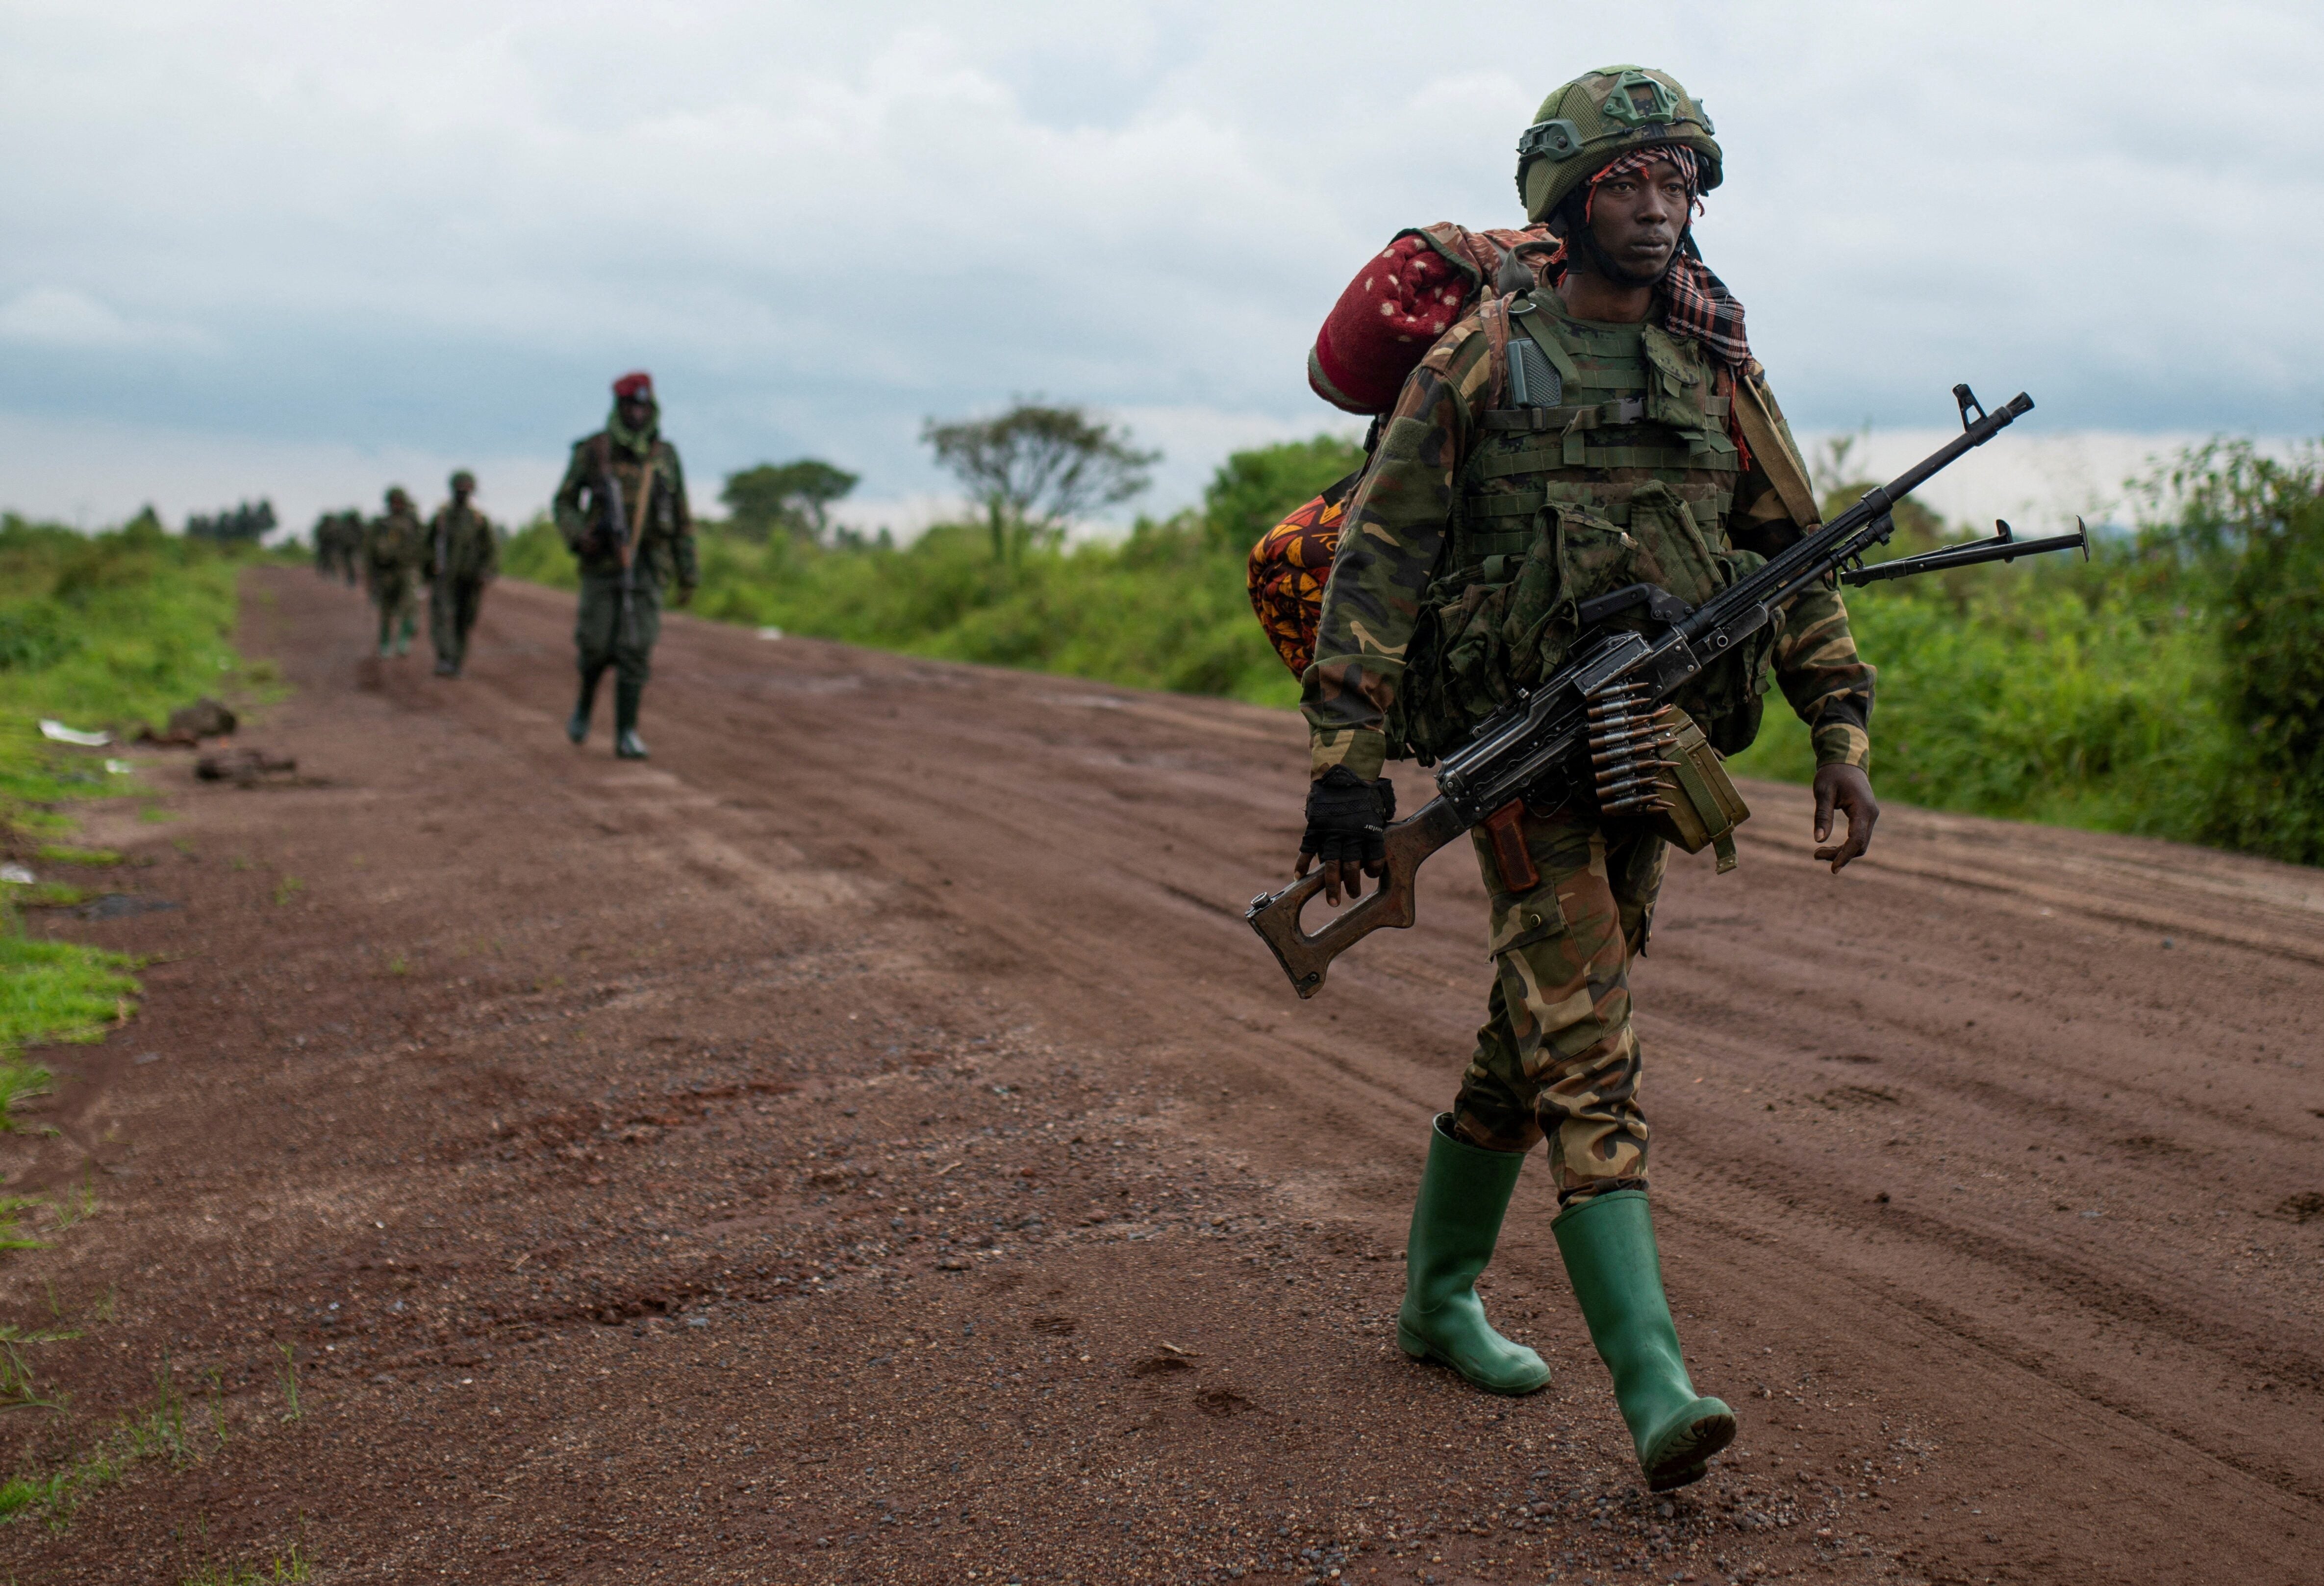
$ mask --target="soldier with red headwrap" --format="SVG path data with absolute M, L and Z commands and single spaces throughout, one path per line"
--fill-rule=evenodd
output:
M 598 681 L 609 666 L 616 674 L 615 754 L 622 759 L 646 759 L 647 750 L 636 729 L 653 645 L 658 636 L 662 589 L 674 581 L 676 604 L 687 604 L 700 576 L 685 480 L 675 447 L 659 436 L 659 410 L 650 374 L 635 371 L 613 383 L 614 403 L 604 430 L 575 443 L 567 472 L 554 498 L 554 520 L 579 564 L 581 583 L 576 635 L 580 677 L 577 702 L 567 724 L 567 736 L 577 746 L 587 737 Z

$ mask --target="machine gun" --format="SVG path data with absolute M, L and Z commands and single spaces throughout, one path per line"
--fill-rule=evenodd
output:
M 2034 408 L 2024 392 L 1988 414 L 1966 384 L 1955 385 L 1963 433 L 1695 608 L 1653 585 L 1634 585 L 1579 605 L 1582 632 L 1643 606 L 1647 633 L 1624 628 L 1585 640 L 1572 660 L 1480 724 L 1470 741 L 1443 757 L 1435 772 L 1438 795 L 1384 833 L 1384 873 L 1376 890 L 1312 934 L 1301 928 L 1299 914 L 1324 885 L 1322 869 L 1251 901 L 1244 917 L 1275 954 L 1302 999 L 1320 991 L 1332 960 L 1374 930 L 1414 924 L 1416 871 L 1431 854 L 1472 827 L 1508 818 L 1523 799 L 1554 805 L 1592 780 L 1592 740 L 1618 771 L 1650 766 L 1637 752 L 1650 739 L 1640 730 L 1607 733 L 1608 724 L 1640 724 L 1683 686 L 1766 625 L 1785 603 L 1834 571 L 1851 586 L 1991 560 L 2080 548 L 2088 558 L 2088 530 L 2031 539 L 2016 539 L 2004 522 L 1997 538 L 1868 566 L 1861 558 L 1894 535 L 1893 509 L 1911 492 Z M 1609 782 L 1601 762 L 1595 779 L 1635 807 L 1644 779 Z

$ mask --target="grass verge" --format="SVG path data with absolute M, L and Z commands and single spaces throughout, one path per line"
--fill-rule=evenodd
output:
M 2315 864 L 2324 858 L 2324 446 L 2271 461 L 2241 443 L 2196 447 L 2146 485 L 2142 527 L 2107 537 L 2088 566 L 2070 557 L 1975 567 L 1850 592 L 1850 616 L 1861 653 L 1879 669 L 1873 770 L 1883 791 L 1922 807 L 2219 844 Z M 1346 466 L 1345 450 L 1314 442 L 1237 454 L 1219 471 L 1204 507 L 1108 543 L 1029 546 L 997 558 L 982 525 L 938 526 L 908 547 L 859 539 L 829 547 L 779 535 L 762 540 L 706 524 L 696 612 L 713 618 L 896 650 L 1279 705 L 1296 704 L 1300 687 L 1263 641 L 1243 595 L 1243 553 L 1258 531 Z M 1814 770 L 1806 732 L 1775 695 L 1760 741 L 1735 762 L 1748 774 L 1804 782 Z M 503 563 L 514 575 L 573 587 L 572 561 L 545 519 L 515 537 Z M 1926 549 L 1958 534 L 1910 501 L 1899 507 L 1896 554 Z M 1828 457 L 1827 513 L 1855 500 L 1868 482 L 1845 483 L 1846 448 Z
M 86 1452 L 43 1473 L 18 1475 L 0 1483 L 0 1526 L 33 1519 L 60 1530 L 69 1525 L 77 1508 L 90 1494 L 118 1480 L 136 1466 L 160 1459 L 174 1466 L 194 1463 L 207 1449 L 199 1423 L 189 1426 L 188 1399 L 176 1383 L 171 1365 L 165 1360 L 156 1378 L 156 1396 L 148 1407 L 120 1418 Z M 207 1436 L 221 1446 L 227 1437 L 222 1417 L 214 1409 Z

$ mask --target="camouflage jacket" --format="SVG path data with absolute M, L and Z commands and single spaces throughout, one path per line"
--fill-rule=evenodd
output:
M 426 531 L 414 512 L 408 510 L 392 512 L 369 521 L 363 530 L 361 542 L 362 563 L 374 577 L 395 576 L 409 577 L 422 569 L 427 553 Z
M 1631 581 L 1656 583 L 1694 604 L 1797 537 L 1801 527 L 1760 457 L 1745 457 L 1726 433 L 1735 377 L 1690 341 L 1655 326 L 1599 327 L 1571 319 L 1546 289 L 1490 330 L 1491 309 L 1472 313 L 1443 336 L 1406 382 L 1349 512 L 1320 613 L 1314 660 L 1302 680 L 1315 776 L 1340 763 L 1369 779 L 1390 755 L 1443 753 L 1493 707 L 1554 667 L 1573 636 L 1572 603 Z M 1818 763 L 1868 764 L 1874 669 L 1858 658 L 1837 587 L 1817 587 L 1796 598 L 1752 653 L 1680 699 L 1723 751 L 1738 750 L 1756 730 L 1767 664 L 1812 735 Z M 1527 331 L 1557 365 L 1563 405 L 1529 420 L 1508 406 L 1507 363 L 1491 350 L 1496 329 L 1514 341 Z M 1755 362 L 1741 372 L 1779 428 L 1782 420 Z
M 680 461 L 673 445 L 656 438 L 643 456 L 618 445 L 604 431 L 576 442 L 567 474 L 554 498 L 554 517 L 562 536 L 577 558 L 583 576 L 614 577 L 621 564 L 604 530 L 609 515 L 601 482 L 610 475 L 621 491 L 624 520 L 643 550 L 640 567 L 658 586 L 674 580 L 681 589 L 690 590 L 700 581 L 696 542 Z M 641 487 L 647 483 L 647 458 L 651 459 L 650 498 L 641 511 Z
M 477 581 L 498 575 L 498 540 L 489 519 L 473 507 L 447 502 L 431 518 L 428 529 L 426 576 L 431 580 L 446 578 L 460 582 Z

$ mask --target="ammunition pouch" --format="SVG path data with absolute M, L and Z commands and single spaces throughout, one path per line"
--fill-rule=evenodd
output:
M 1689 855 L 1711 846 L 1716 853 L 1718 874 L 1735 869 L 1738 862 L 1733 832 L 1750 812 L 1725 770 L 1722 757 L 1691 717 L 1677 706 L 1667 706 L 1664 715 L 1666 725 L 1675 730 L 1663 752 L 1665 763 L 1657 786 L 1657 807 L 1649 824 L 1657 834 Z

